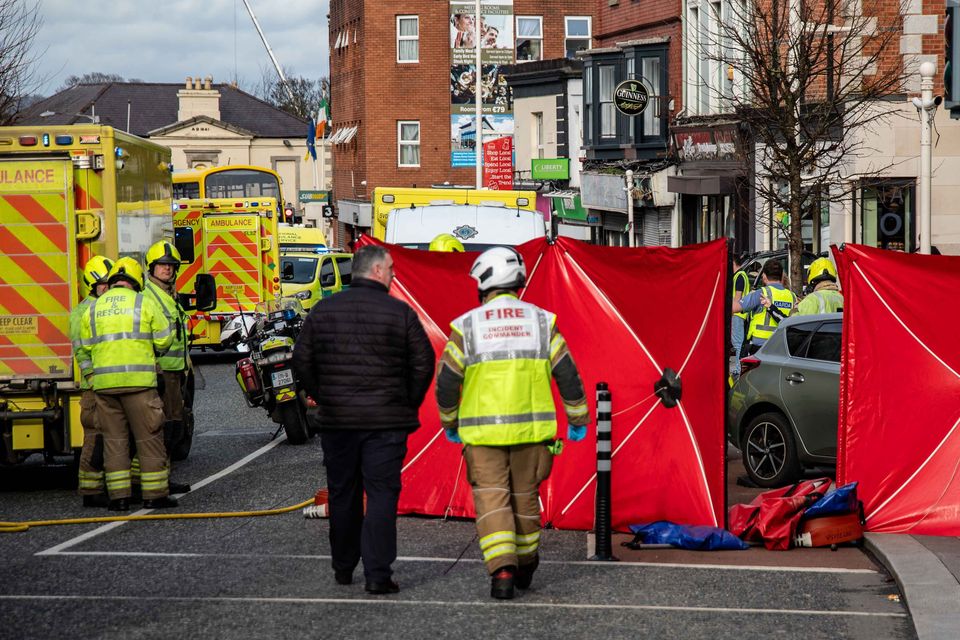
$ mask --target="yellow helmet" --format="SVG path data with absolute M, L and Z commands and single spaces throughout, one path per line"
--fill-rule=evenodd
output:
M 438 235 L 430 242 L 429 251 L 450 252 L 464 252 L 465 250 L 460 240 L 453 235 L 448 233 L 443 233 Z
M 95 285 L 105 283 L 114 262 L 102 255 L 95 255 L 84 265 L 82 280 L 87 292 L 95 293 Z
M 809 285 L 820 279 L 826 279 L 837 280 L 837 272 L 835 267 L 831 261 L 825 257 L 820 257 L 813 261 L 809 266 L 807 280 Z
M 122 257 L 114 263 L 108 275 L 108 283 L 112 285 L 116 280 L 122 279 L 134 285 L 137 291 L 142 290 L 144 281 L 143 278 L 143 270 L 139 263 L 134 259 L 130 257 Z
M 159 241 L 151 246 L 146 253 L 146 263 L 150 272 L 156 264 L 171 264 L 178 268 L 182 262 L 180 254 L 174 246 L 167 241 Z

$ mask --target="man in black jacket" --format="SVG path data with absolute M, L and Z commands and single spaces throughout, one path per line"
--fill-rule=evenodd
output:
M 366 591 L 375 594 L 397 593 L 399 587 L 392 579 L 391 563 L 396 559 L 396 523 L 402 464 L 407 448 L 407 435 L 419 427 L 418 411 L 431 381 L 435 355 L 417 315 L 409 305 L 388 295 L 393 276 L 393 257 L 381 246 L 364 246 L 354 254 L 351 287 L 315 305 L 305 321 L 294 352 L 293 366 L 305 390 L 317 402 L 329 494 L 332 564 L 338 584 L 351 584 L 354 567 L 363 559 Z M 364 492 L 368 501 L 364 515 Z

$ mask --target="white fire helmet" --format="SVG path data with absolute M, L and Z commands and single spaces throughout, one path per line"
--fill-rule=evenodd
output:
M 526 280 L 526 269 L 521 255 L 511 247 L 494 247 L 482 253 L 476 260 L 471 268 L 469 275 L 478 282 L 478 290 L 482 293 L 495 289 L 511 289 L 524 287 Z

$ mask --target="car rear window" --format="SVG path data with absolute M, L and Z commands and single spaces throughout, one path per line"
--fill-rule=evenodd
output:
M 812 359 L 834 362 L 840 362 L 841 354 L 841 336 L 842 326 L 840 322 L 824 322 L 811 337 L 806 357 Z
M 788 350 L 790 355 L 796 357 L 806 357 L 807 348 L 810 338 L 815 332 L 817 325 L 815 322 L 808 324 L 800 324 L 787 327 L 786 332 L 786 338 Z

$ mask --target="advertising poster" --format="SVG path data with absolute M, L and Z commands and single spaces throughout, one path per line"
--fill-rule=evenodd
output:
M 450 0 L 450 40 L 451 56 L 450 79 L 451 107 L 451 158 L 453 167 L 474 167 L 477 161 L 477 146 L 475 100 L 478 83 L 475 46 L 479 36 L 481 44 L 481 64 L 479 81 L 484 119 L 480 144 L 488 140 L 513 134 L 512 102 L 510 92 L 501 68 L 513 63 L 515 43 L 513 5 L 513 0 L 485 0 L 481 3 L 479 25 L 477 25 L 474 0 Z
M 513 137 L 502 137 L 496 139 L 485 141 L 483 145 L 483 185 L 489 189 L 500 190 L 511 190 L 513 186 Z

